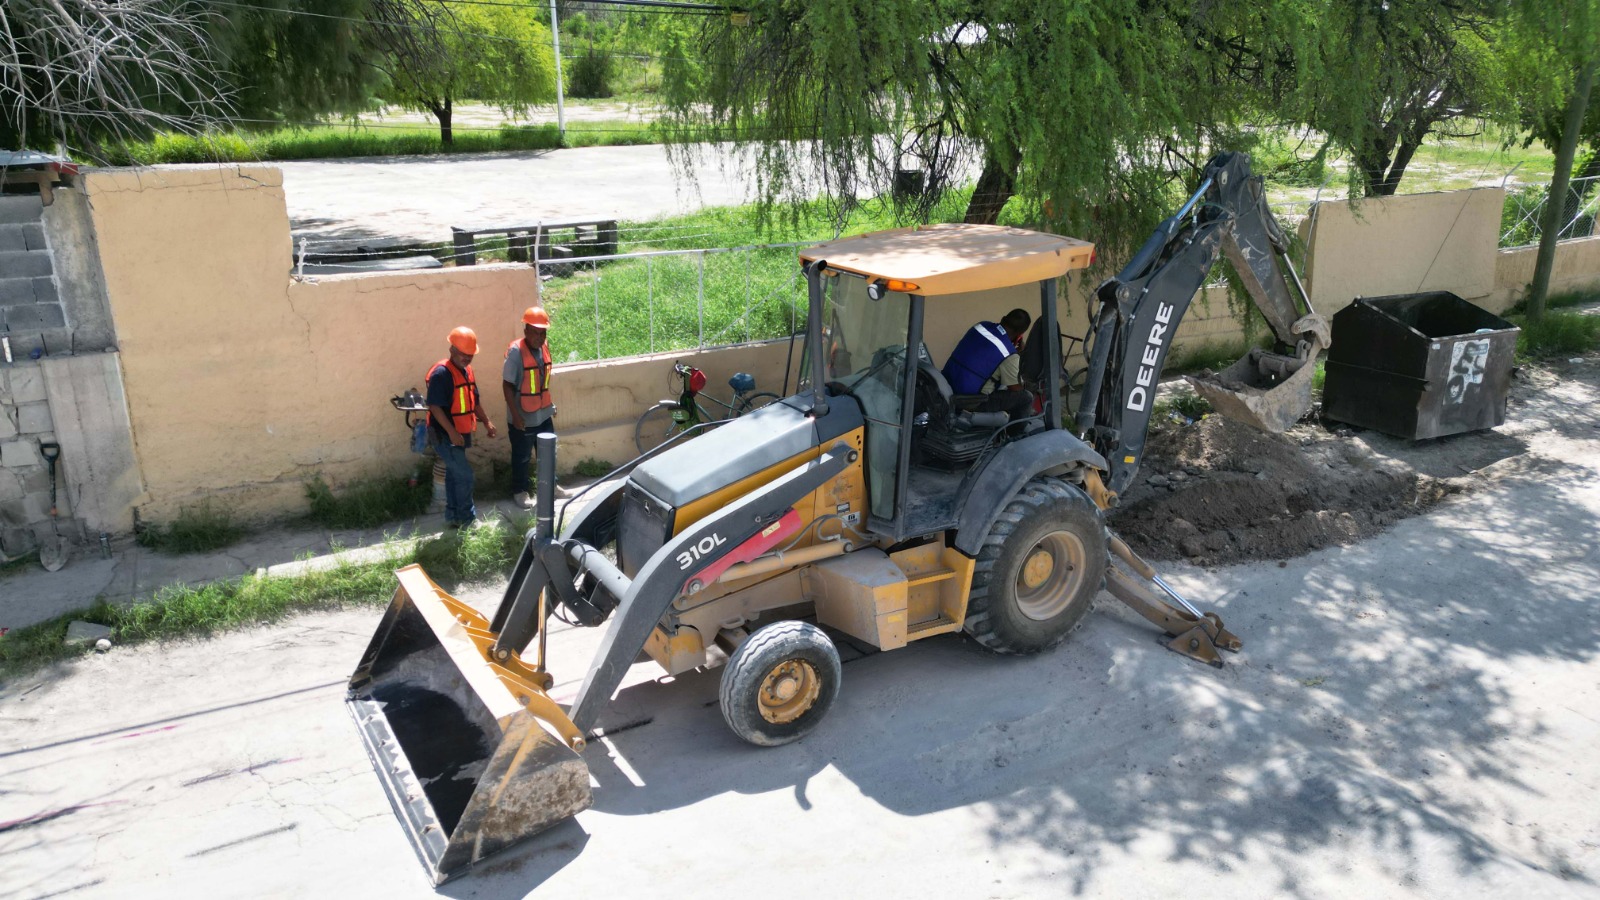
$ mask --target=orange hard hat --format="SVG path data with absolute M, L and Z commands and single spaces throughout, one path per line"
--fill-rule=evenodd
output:
M 451 331 L 449 338 L 450 345 L 461 352 L 475 356 L 478 351 L 478 340 L 476 334 L 470 327 L 460 326 Z
M 550 323 L 550 318 L 546 311 L 540 306 L 528 307 L 523 314 L 522 319 L 525 324 L 540 329 L 548 330 Z

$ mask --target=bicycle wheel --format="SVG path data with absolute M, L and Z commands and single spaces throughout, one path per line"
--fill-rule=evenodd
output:
M 734 415 L 739 416 L 770 404 L 781 399 L 777 394 L 770 392 L 758 392 L 747 396 L 739 403 Z
M 683 407 L 678 401 L 662 401 L 649 408 L 636 422 L 635 441 L 637 453 L 643 454 L 657 447 L 696 424 L 710 420 L 703 408 L 696 404 L 697 420 L 690 422 L 680 421 L 676 414 Z

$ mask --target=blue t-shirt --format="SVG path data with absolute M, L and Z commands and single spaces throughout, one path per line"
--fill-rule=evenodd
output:
M 430 406 L 437 406 L 447 411 L 451 410 L 454 382 L 450 370 L 445 364 L 439 364 L 434 367 L 428 376 L 426 402 Z M 435 421 L 430 410 L 429 421 L 430 431 L 435 441 L 450 442 L 446 431 Z M 475 382 L 473 386 L 475 408 L 482 402 Z M 464 434 L 463 448 L 471 447 L 472 434 Z

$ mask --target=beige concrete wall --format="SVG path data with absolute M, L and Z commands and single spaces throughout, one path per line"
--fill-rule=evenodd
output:
M 755 377 L 758 390 L 784 394 L 785 360 L 791 342 L 778 340 L 698 351 L 681 351 L 628 358 L 557 366 L 552 388 L 557 410 L 559 469 L 568 470 L 587 457 L 618 464 L 634 457 L 634 426 L 639 415 L 659 400 L 676 399 L 679 388 L 671 366 L 680 359 L 701 368 L 709 378 L 706 393 L 725 402 L 733 396 L 727 381 L 735 372 L 748 372 Z M 803 342 L 794 342 L 795 363 L 789 375 L 789 394 L 794 392 Z M 704 403 L 708 413 L 718 416 L 724 412 L 718 405 Z M 503 420 L 503 402 L 494 406 Z
M 446 354 L 446 334 L 457 323 L 478 328 L 487 349 L 485 367 L 494 372 L 524 308 L 538 297 L 537 276 L 526 266 L 492 266 L 292 281 L 288 224 L 279 172 L 265 167 L 97 171 L 86 178 L 125 375 L 127 401 L 145 493 L 136 501 L 145 520 L 168 520 L 183 507 L 211 498 L 245 519 L 264 519 L 304 512 L 304 483 L 319 472 L 335 484 L 376 472 L 396 472 L 409 463 L 407 432 L 386 399 L 412 386 L 421 387 L 427 367 Z
M 1496 281 L 1496 250 L 1505 191 L 1499 188 L 1481 189 L 1366 199 L 1355 203 L 1336 201 L 1319 203 L 1313 208 L 1309 236 L 1309 261 L 1305 275 L 1314 309 L 1329 317 L 1357 297 L 1445 290 L 1466 298 L 1482 297 L 1494 292 Z
M 1548 293 L 1557 294 L 1570 291 L 1600 289 L 1600 236 L 1558 242 Z M 1479 303 L 1494 312 L 1504 311 L 1521 300 L 1533 278 L 1537 252 L 1537 245 L 1500 250 L 1496 254 L 1496 280 L 1494 292 Z

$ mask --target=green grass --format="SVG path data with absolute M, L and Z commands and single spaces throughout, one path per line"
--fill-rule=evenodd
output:
M 702 333 L 707 346 L 788 336 L 792 324 L 803 321 L 804 282 L 799 276 L 797 247 L 705 254 L 704 307 L 700 303 L 699 255 L 693 254 L 585 265 L 581 259 L 542 287 L 542 298 L 553 319 L 551 345 L 559 361 L 588 360 L 696 348 Z M 817 202 L 794 212 L 776 212 L 765 221 L 756 206 L 707 208 L 691 214 L 652 221 L 620 223 L 621 253 L 816 241 L 833 238 L 836 228 L 824 205 Z M 839 232 L 851 234 L 899 226 L 892 203 L 871 200 L 850 212 Z M 933 221 L 955 221 L 962 217 L 969 191 L 953 191 L 934 212 Z M 727 399 L 726 385 L 713 385 L 712 395 Z M 671 387 L 663 374 L 662 389 Z
M 395 589 L 394 569 L 416 562 L 423 563 L 431 576 L 447 586 L 506 575 L 520 550 L 526 523 L 495 518 L 476 528 L 443 536 L 415 545 L 399 545 L 385 559 L 289 576 L 247 576 L 196 586 L 177 585 L 162 589 L 146 600 L 125 607 L 102 603 L 0 635 L 0 681 L 84 654 L 88 648 L 66 646 L 63 642 L 69 622 L 83 620 L 111 627 L 115 646 L 190 638 L 276 621 L 298 612 L 387 603 Z
M 358 157 L 544 150 L 571 147 L 648 144 L 660 142 L 651 124 L 633 121 L 604 121 L 568 126 L 564 142 L 555 124 L 503 125 L 494 129 L 456 130 L 451 147 L 442 145 L 437 127 L 430 125 L 327 125 L 199 135 L 164 134 L 148 141 L 125 144 L 111 153 L 107 162 L 113 165 L 275 161 Z
M 1549 312 L 1538 322 L 1529 322 L 1525 316 L 1515 315 L 1508 318 L 1522 329 L 1518 337 L 1517 356 L 1521 359 L 1534 360 L 1579 355 L 1600 348 L 1600 317 L 1575 313 Z
M 247 533 L 247 529 L 233 521 L 231 513 L 227 509 L 215 508 L 208 500 L 195 507 L 182 507 L 176 519 L 164 525 L 152 524 L 139 528 L 135 534 L 139 545 L 168 554 L 182 554 L 214 551 L 234 544 Z
M 1545 304 L 1547 310 L 1567 308 L 1588 304 L 1600 304 L 1600 291 L 1592 290 L 1576 290 L 1547 295 Z M 1516 304 L 1507 311 L 1507 315 L 1513 316 L 1526 314 L 1526 299 Z
M 580 461 L 574 468 L 574 473 L 582 477 L 597 478 L 609 474 L 615 467 L 612 463 L 593 457 L 589 457 Z
M 1197 420 L 1214 411 L 1210 403 L 1196 393 L 1186 388 L 1173 391 L 1168 397 L 1156 402 L 1152 408 L 1151 422 L 1158 425 L 1168 420 L 1175 414 L 1190 420 Z
M 319 475 L 306 486 L 306 493 L 309 503 L 309 519 L 318 524 L 332 529 L 368 528 L 420 515 L 426 511 L 432 495 L 432 463 L 424 460 L 407 476 L 378 476 L 354 482 L 335 494 Z

